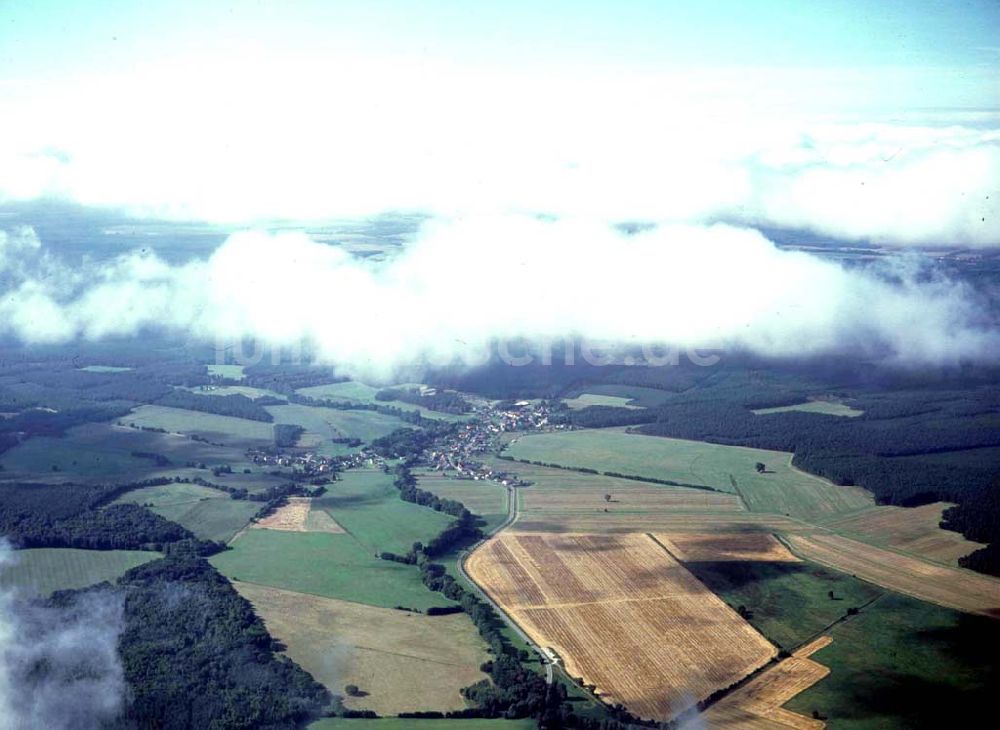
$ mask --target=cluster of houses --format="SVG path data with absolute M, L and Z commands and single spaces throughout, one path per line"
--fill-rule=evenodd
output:
M 553 428 L 549 423 L 549 408 L 543 401 L 520 401 L 510 404 L 481 406 L 475 410 L 476 418 L 462 425 L 455 434 L 437 443 L 424 457 L 430 467 L 439 471 L 452 473 L 459 478 L 494 481 L 505 486 L 523 486 L 527 484 L 514 475 L 487 466 L 477 459 L 480 455 L 499 451 L 502 434 L 515 431 L 538 430 Z
M 291 469 L 295 472 L 307 476 L 327 476 L 346 469 L 369 467 L 385 467 L 383 459 L 366 448 L 358 452 L 346 455 L 332 457 L 319 455 L 311 451 L 296 453 L 287 453 L 270 450 L 252 449 L 247 451 L 247 456 L 256 466 Z

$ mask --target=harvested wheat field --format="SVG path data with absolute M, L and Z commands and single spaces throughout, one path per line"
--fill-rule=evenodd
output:
M 710 707 L 700 718 L 708 728 L 719 730 L 770 730 L 774 728 L 791 728 L 795 730 L 817 730 L 825 727 L 825 722 L 781 708 L 785 703 L 829 674 L 830 669 L 809 658 L 811 654 L 830 644 L 832 640 L 829 636 L 823 636 L 796 651 L 793 655 L 767 670 Z
M 744 561 L 775 562 L 801 562 L 786 547 L 771 534 L 763 532 L 747 532 L 743 533 L 711 533 L 707 534 L 685 533 L 656 534 L 656 538 L 681 562 L 711 562 Z
M 850 516 L 824 522 L 824 526 L 852 537 L 937 562 L 957 566 L 957 559 L 983 547 L 982 543 L 967 540 L 960 533 L 939 528 L 943 511 L 953 505 L 943 502 L 938 502 L 918 507 L 908 508 L 893 506 L 880 506 Z
M 956 568 L 942 566 L 836 535 L 787 535 L 786 538 L 793 551 L 802 557 L 853 575 L 886 588 L 949 608 L 1000 618 L 1000 579 Z
M 605 702 L 622 704 L 639 717 L 661 720 L 671 718 L 718 689 L 729 686 L 769 661 L 777 650 L 736 613 L 695 578 L 649 535 L 505 534 L 490 540 L 473 553 L 466 563 L 467 572 L 507 611 L 538 644 L 554 649 L 564 661 L 567 672 L 594 686 Z
M 462 709 L 467 706 L 460 693 L 461 688 L 487 678 L 478 667 L 490 657 L 474 626 L 465 614 L 432 616 L 316 596 L 236 581 L 233 586 L 252 603 L 271 634 L 287 647 L 286 653 L 333 693 L 342 695 L 345 684 L 357 685 L 366 695 L 358 697 L 345 697 L 344 704 L 351 709 L 371 709 L 383 716 L 409 711 Z
M 312 510 L 312 500 L 307 497 L 289 497 L 286 503 L 255 523 L 253 528 L 285 531 L 343 533 L 344 529 L 323 510 Z

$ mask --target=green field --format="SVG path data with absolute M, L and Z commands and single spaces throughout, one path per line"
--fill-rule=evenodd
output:
M 625 433 L 624 429 L 600 429 L 543 433 L 517 438 L 508 445 L 505 454 L 517 459 L 670 481 L 682 484 L 705 486 L 738 494 L 749 510 L 813 520 L 820 516 L 864 508 L 874 504 L 871 494 L 857 487 L 840 487 L 791 467 L 789 453 Z M 758 474 L 754 468 L 757 461 L 765 464 L 767 472 Z
M 228 445 L 248 447 L 273 444 L 273 424 L 264 422 L 156 405 L 143 405 L 120 419 L 123 423 L 144 427 L 160 428 L 170 433 L 193 434 L 206 438 L 211 441 Z
M 563 401 L 570 409 L 581 409 L 593 406 L 616 407 L 634 409 L 642 408 L 636 405 L 630 405 L 631 398 L 617 396 L 596 394 L 585 392 L 574 398 L 566 399 Z
M 844 574 L 808 563 L 746 562 L 687 563 L 686 567 L 710 589 L 734 608 L 744 606 L 752 612 L 751 623 L 769 639 L 784 649 L 791 650 L 806 642 L 843 616 L 849 607 L 859 607 L 884 594 L 883 590 Z M 829 591 L 834 591 L 834 599 L 829 598 Z
M 161 557 L 159 553 L 147 551 L 135 551 L 119 550 L 104 551 L 61 548 L 35 548 L 15 551 L 14 556 L 16 562 L 0 569 L 0 588 L 14 587 L 27 595 L 45 596 L 57 590 L 82 588 L 105 581 L 113 581 L 131 568 Z
M 367 550 L 374 552 L 388 551 L 405 554 L 416 541 L 426 542 L 438 534 L 454 520 L 451 516 L 401 500 L 398 491 L 393 485 L 393 477 L 378 470 L 353 470 L 342 473 L 338 481 L 328 486 L 327 493 L 313 501 L 313 508 L 325 510 L 356 540 Z
M 234 380 L 244 380 L 244 366 L 231 364 L 225 365 L 212 364 L 207 366 L 208 374 Z
M 240 530 L 261 507 L 261 503 L 243 500 L 233 500 L 225 492 L 192 484 L 175 483 L 159 486 L 147 487 L 128 492 L 116 501 L 129 502 L 147 506 L 158 514 L 189 529 L 199 538 L 227 542 Z
M 624 399 L 626 403 L 636 406 L 647 407 L 654 407 L 660 405 L 670 398 L 673 394 L 667 391 L 647 387 L 613 384 L 594 384 L 581 387 L 573 391 L 573 396 L 578 396 L 584 393 Z
M 409 718 L 381 718 L 368 720 L 357 719 L 323 718 L 309 725 L 310 730 L 408 730 L 412 728 L 419 730 L 525 730 L 537 727 L 536 722 L 530 719 L 516 720 L 470 718 L 462 719 L 426 719 L 422 720 Z
M 313 508 L 324 509 L 347 531 L 343 534 L 287 532 L 253 529 L 245 531 L 233 542 L 232 549 L 212 557 L 211 562 L 227 577 L 290 590 L 392 608 L 399 605 L 420 609 L 450 604 L 441 595 L 430 591 L 420 582 L 419 573 L 413 566 L 377 559 L 374 554 L 381 551 L 406 553 L 414 541 L 427 541 L 441 531 L 452 520 L 447 516 L 401 500 L 392 484 L 392 476 L 373 470 L 345 472 L 343 480 L 330 485 L 328 493 L 313 502 Z
M 864 411 L 855 409 L 842 403 L 831 401 L 822 401 L 818 400 L 787 406 L 759 409 L 751 411 L 757 415 L 763 415 L 786 412 L 803 412 L 845 417 L 856 417 L 862 415 Z
M 178 386 L 178 388 L 197 394 L 218 396 L 241 395 L 251 399 L 255 399 L 267 396 L 280 398 L 281 396 L 274 391 L 249 386 L 237 385 L 226 385 L 220 386 L 208 385 L 193 387 L 184 387 Z
M 235 469 L 251 468 L 257 470 L 254 464 L 246 462 L 244 448 L 220 446 L 198 442 L 182 436 L 146 431 L 104 423 L 92 423 L 72 428 L 62 438 L 38 437 L 28 440 L 0 456 L 4 469 L 0 475 L 5 478 L 52 479 L 83 481 L 133 481 L 164 475 L 199 476 L 213 480 L 211 472 L 186 468 L 188 462 L 210 466 L 229 464 Z M 155 453 L 165 456 L 172 463 L 161 467 L 150 459 L 133 456 L 133 452 Z M 282 480 L 263 474 L 255 474 L 253 479 L 261 483 L 257 488 L 264 488 Z M 227 484 L 246 479 L 246 475 L 241 474 L 228 477 Z M 131 416 L 124 416 L 121 423 L 131 423 Z
M 361 403 L 372 403 L 412 412 L 417 411 L 424 417 L 438 420 L 455 421 L 467 420 L 468 416 L 438 412 L 413 404 L 400 401 L 379 401 L 374 396 L 382 389 L 354 381 L 347 381 L 337 383 L 309 387 L 296 390 L 298 394 L 312 398 L 339 401 L 351 401 Z M 414 387 L 420 384 L 406 383 L 387 387 Z
M 1000 686 L 1000 622 L 953 611 L 889 593 L 859 615 L 835 627 L 830 633 L 834 642 L 811 656 L 814 660 L 831 668 L 830 675 L 792 699 L 785 707 L 809 715 L 814 709 L 827 719 L 830 730 L 854 730 L 987 727 L 994 711 L 996 688 Z
M 298 443 L 304 447 L 314 449 L 325 455 L 333 456 L 348 453 L 353 450 L 342 444 L 329 443 L 331 439 L 339 437 L 355 437 L 367 443 L 401 428 L 413 428 L 412 425 L 395 417 L 368 410 L 343 410 L 290 404 L 279 406 L 266 406 L 266 410 L 274 416 L 275 423 L 298 424 L 306 430 Z
M 414 470 L 414 474 L 418 477 L 418 486 L 442 498 L 452 499 L 461 502 L 469 511 L 482 518 L 485 522 L 484 529 L 489 530 L 501 524 L 507 518 L 507 489 L 495 482 L 453 478 L 444 476 L 439 472 Z

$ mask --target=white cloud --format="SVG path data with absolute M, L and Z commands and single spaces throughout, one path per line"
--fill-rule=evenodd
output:
M 662 343 L 687 347 L 739 347 L 769 356 L 853 352 L 861 356 L 922 364 L 991 359 L 1000 353 L 1000 334 L 982 323 L 978 299 L 964 285 L 939 277 L 905 257 L 883 264 L 883 270 L 849 270 L 807 254 L 780 250 L 755 231 L 727 226 L 672 225 L 629 237 L 593 220 L 545 221 L 519 215 L 431 221 L 401 253 L 383 263 L 368 263 L 300 234 L 243 233 L 231 236 L 210 258 L 170 267 L 151 254 L 131 254 L 98 269 L 69 276 L 32 277 L 24 268 L 0 302 L 0 332 L 31 341 L 134 334 L 145 328 L 159 328 L 226 344 L 246 334 L 280 347 L 310 340 L 322 359 L 357 373 L 381 375 L 421 359 L 474 361 L 497 338 L 578 336 L 624 344 Z M 31 247 L 7 237 L 7 246 Z
M 720 70 L 678 74 L 595 76 L 524 75 L 352 57 L 274 59 L 241 54 L 237 65 L 187 58 L 118 78 L 81 78 L 40 87 L 12 87 L 0 96 L 4 133 L 0 139 L 0 200 L 55 195 L 87 205 L 122 206 L 136 214 L 248 224 L 272 219 L 315 220 L 368 215 L 390 210 L 417 210 L 445 216 L 531 212 L 602 220 L 641 220 L 701 223 L 722 220 L 745 224 L 801 228 L 831 236 L 898 244 L 1000 246 L 1000 133 L 995 116 L 941 115 L 874 123 L 793 111 L 776 90 L 828 85 L 822 75 L 762 83 L 766 75 Z

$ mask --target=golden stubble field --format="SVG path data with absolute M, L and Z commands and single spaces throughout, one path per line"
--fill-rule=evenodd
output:
M 703 725 L 712 730 L 774 730 L 778 728 L 788 728 L 792 730 L 819 730 L 827 725 L 824 721 L 805 716 L 781 707 L 791 698 L 815 684 L 829 674 L 830 669 L 809 658 L 812 654 L 830 644 L 832 640 L 829 636 L 821 636 L 798 650 L 791 656 L 766 670 L 713 705 L 700 716 Z
M 272 635 L 287 647 L 286 653 L 333 693 L 343 694 L 345 685 L 354 684 L 367 694 L 359 697 L 345 697 L 344 704 L 351 709 L 371 709 L 384 716 L 406 711 L 437 710 L 442 711 L 462 709 L 467 706 L 459 690 L 487 677 L 478 668 L 489 657 L 484 643 L 465 614 L 430 616 L 256 585 L 240 581 L 233 584 L 239 593 L 250 601 Z
M 776 653 L 776 648 L 694 577 L 651 536 L 644 534 L 611 535 L 506 533 L 485 543 L 466 562 L 467 571 L 522 627 L 534 641 L 557 652 L 570 675 L 580 677 L 611 704 L 621 703 L 639 717 L 661 720 L 671 718 L 721 688 L 729 686 L 768 662 Z

